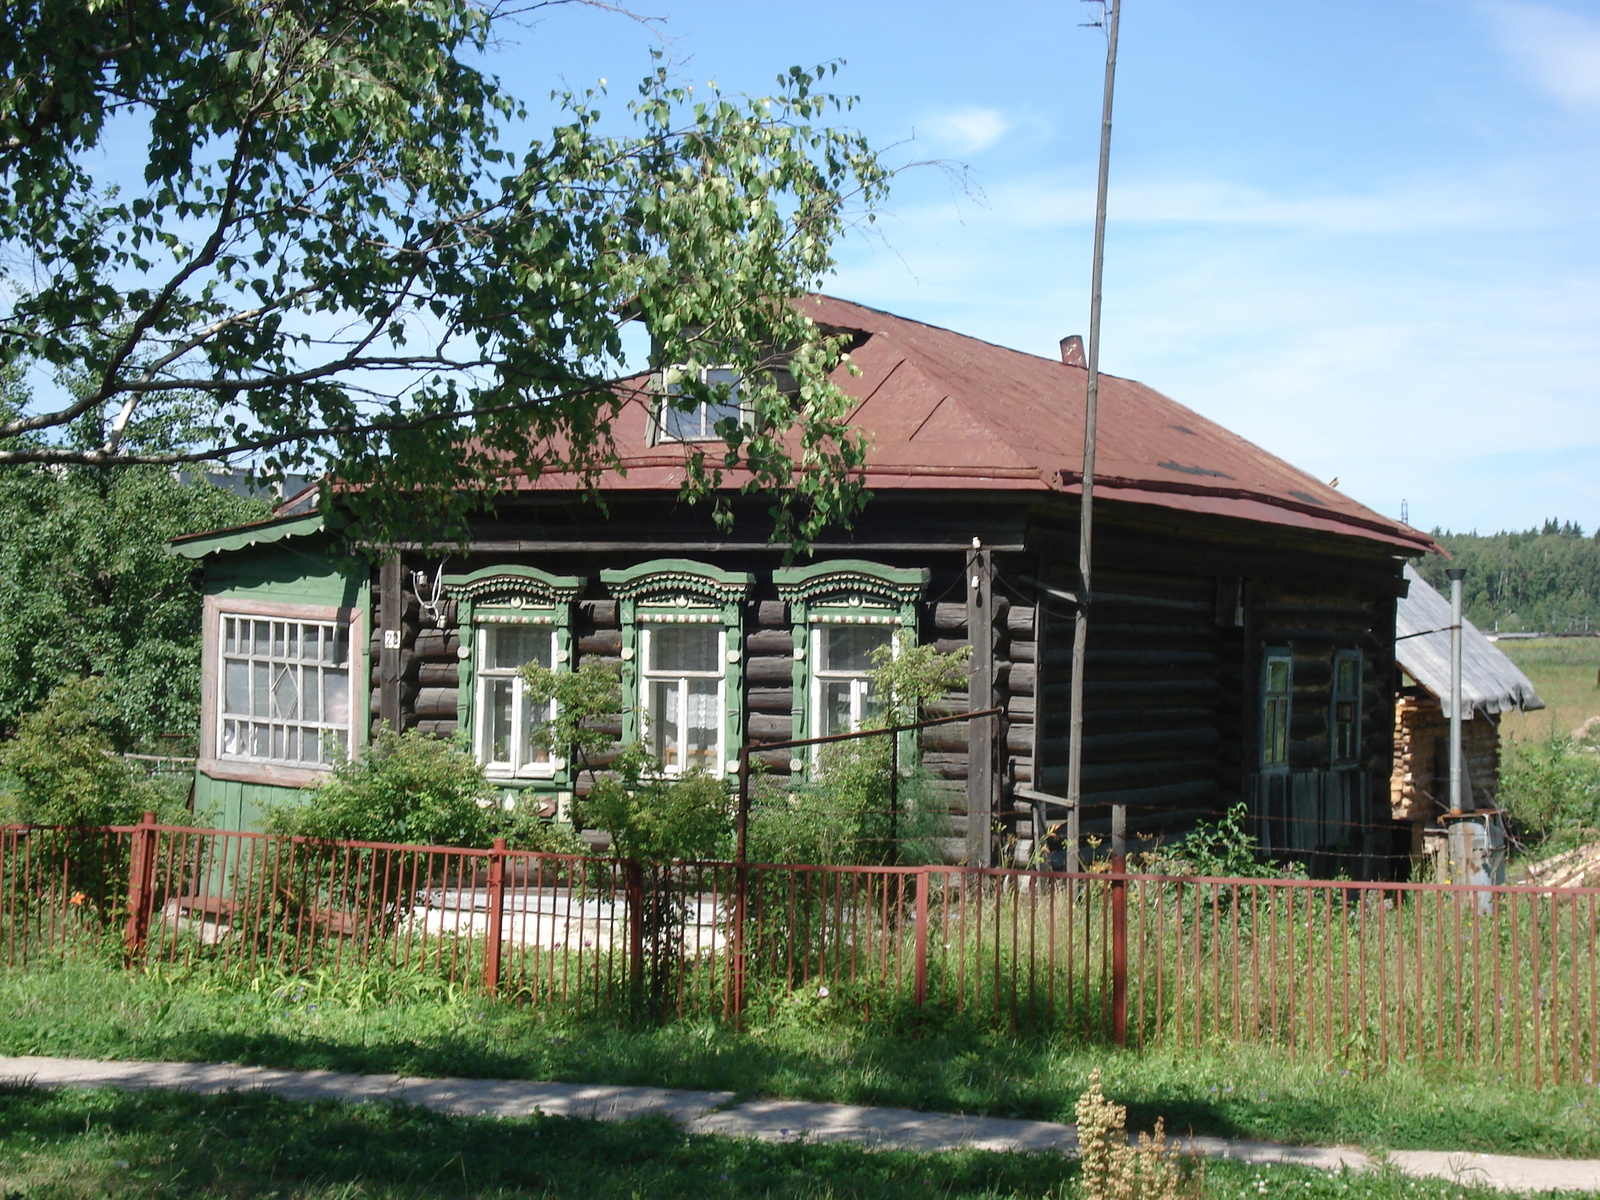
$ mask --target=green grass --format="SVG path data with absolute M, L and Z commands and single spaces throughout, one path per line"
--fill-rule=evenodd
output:
M 255 1092 L 203 1097 L 183 1093 L 45 1090 L 13 1085 L 0 1087 L 0 1193 L 9 1198 L 63 1200 L 265 1196 L 319 1198 L 582 1197 L 586 1199 L 783 1197 L 798 1200 L 1060 1197 L 1075 1196 L 1075 1163 L 1060 1156 L 960 1152 L 929 1154 L 864 1150 L 846 1145 L 772 1144 L 687 1134 L 662 1119 L 613 1124 L 547 1117 L 506 1120 L 448 1117 L 400 1105 L 291 1102 Z M 1205 1197 L 1295 1196 L 1311 1200 L 1486 1200 L 1497 1193 L 1440 1181 L 1406 1180 L 1391 1172 L 1325 1174 L 1304 1169 L 1209 1162 L 1203 1171 Z
M 1568 735 L 1586 720 L 1600 714 L 1600 688 L 1597 684 L 1597 674 L 1600 670 L 1600 639 L 1571 638 L 1567 639 L 1508 640 L 1496 644 L 1532 681 L 1547 708 L 1524 714 L 1510 713 L 1503 718 L 1502 729 L 1506 735 L 1525 741 L 1546 738 L 1552 730 Z
M 1533 1090 L 1489 1074 L 1292 1060 L 1272 1050 L 1218 1045 L 1198 1050 L 1132 1053 L 951 1025 L 910 1034 L 865 1023 L 831 1023 L 814 1005 L 741 1033 L 710 1023 L 632 1029 L 617 1023 L 579 1023 L 465 996 L 409 995 L 392 980 L 381 995 L 362 979 L 319 988 L 259 978 L 246 987 L 203 976 L 173 981 L 89 964 L 0 974 L 0 1053 L 232 1062 L 293 1068 L 597 1082 L 730 1090 L 744 1097 L 761 1095 L 1068 1121 L 1092 1069 L 1102 1067 L 1107 1095 L 1130 1108 L 1130 1124 L 1147 1128 L 1161 1115 L 1171 1131 L 1303 1143 L 1600 1157 L 1599 1087 L 1586 1083 Z

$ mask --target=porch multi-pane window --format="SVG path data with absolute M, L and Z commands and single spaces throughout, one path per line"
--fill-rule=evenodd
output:
M 491 776 L 550 776 L 555 768 L 549 749 L 538 745 L 536 733 L 553 715 L 553 702 L 536 703 L 529 695 L 519 669 L 530 662 L 550 669 L 555 659 L 555 633 L 549 626 L 506 623 L 478 627 L 476 719 L 475 741 L 479 760 Z
M 220 719 L 217 726 L 217 753 L 220 758 L 300 767 L 332 765 L 350 751 L 349 630 L 343 623 L 222 615 L 220 625 Z
M 1261 756 L 1262 766 L 1287 766 L 1289 759 L 1289 749 L 1292 685 L 1292 658 L 1286 653 L 1269 653 L 1264 664 Z
M 1358 651 L 1340 651 L 1335 654 L 1332 695 L 1332 759 L 1335 764 L 1350 764 L 1359 759 L 1360 701 L 1362 660 Z
M 725 725 L 725 632 L 720 625 L 705 623 L 641 625 L 643 670 L 641 690 L 646 744 L 671 776 L 698 769 L 721 772 L 724 754 L 721 734 Z
M 874 689 L 872 675 L 878 664 L 874 659 L 874 651 L 892 646 L 892 628 L 886 625 L 818 624 L 811 629 L 813 672 L 813 710 L 816 714 L 815 737 L 858 731 L 864 723 L 881 712 L 882 704 Z

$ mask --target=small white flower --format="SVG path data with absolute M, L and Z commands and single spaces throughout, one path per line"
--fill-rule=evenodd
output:
M 821 999 L 826 999 L 829 995 L 829 989 L 825 986 L 823 986 L 818 988 L 818 997 Z

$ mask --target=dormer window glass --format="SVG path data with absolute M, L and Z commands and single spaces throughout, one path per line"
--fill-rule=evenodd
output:
M 731 368 L 713 367 L 699 369 L 699 381 L 716 393 L 713 397 L 701 400 L 686 409 L 676 407 L 669 398 L 682 394 L 682 389 L 673 372 L 668 372 L 665 390 L 668 395 L 661 402 L 658 423 L 658 440 L 687 442 L 723 440 L 718 425 L 726 421 L 740 422 L 742 414 L 737 373 Z

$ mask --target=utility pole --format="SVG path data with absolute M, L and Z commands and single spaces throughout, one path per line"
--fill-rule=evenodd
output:
M 1068 779 L 1068 870 L 1078 870 L 1081 809 L 1083 698 L 1089 608 L 1092 595 L 1091 577 L 1092 521 L 1098 390 L 1102 283 L 1114 83 L 1121 0 L 1110 0 L 1107 24 L 1107 44 L 1092 269 L 1091 299 L 1087 361 L 1086 403 L 1081 490 L 1078 605 L 1074 631 L 1071 674 Z

